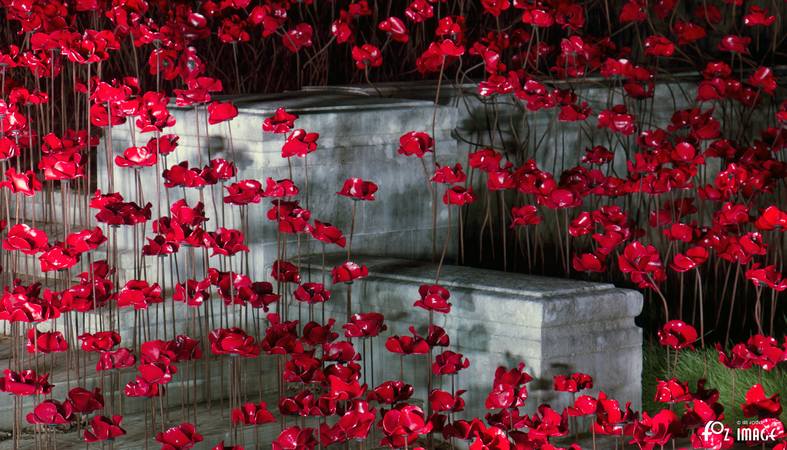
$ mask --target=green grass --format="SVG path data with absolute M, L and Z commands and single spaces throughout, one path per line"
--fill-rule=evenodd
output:
M 657 345 L 645 344 L 643 351 L 644 360 L 642 377 L 643 393 L 643 409 L 651 413 L 668 406 L 654 401 L 655 390 L 658 379 L 664 380 L 673 377 L 688 383 L 692 391 L 696 390 L 697 379 L 706 379 L 705 389 L 717 389 L 720 393 L 719 401 L 725 408 L 725 423 L 732 424 L 745 419 L 739 405 L 745 401 L 745 394 L 749 387 L 759 382 L 763 385 L 765 392 L 768 396 L 778 393 L 782 395 L 782 403 L 787 392 L 787 370 L 782 366 L 768 372 L 754 368 L 747 370 L 735 370 L 735 392 L 733 397 L 733 370 L 724 367 L 718 360 L 718 352 L 714 349 L 683 350 L 678 357 L 677 367 L 671 367 L 671 377 L 667 370 L 667 357 L 665 348 Z M 671 359 L 670 366 L 674 366 L 674 351 L 670 351 Z M 787 418 L 787 411 L 780 416 L 783 423 Z

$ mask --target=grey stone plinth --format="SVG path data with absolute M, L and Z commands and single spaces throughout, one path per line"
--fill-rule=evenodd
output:
M 451 314 L 435 314 L 435 323 L 445 328 L 451 338 L 451 350 L 460 352 L 470 359 L 471 366 L 453 379 L 454 387 L 468 391 L 464 396 L 467 403 L 466 417 L 484 416 L 484 399 L 490 390 L 496 366 L 515 367 L 521 360 L 535 379 L 529 386 L 530 396 L 527 408 L 532 411 L 539 403 L 546 402 L 558 408 L 572 402 L 571 395 L 552 391 L 552 377 L 557 374 L 569 374 L 577 371 L 589 374 L 597 381 L 593 394 L 602 389 L 612 398 L 631 402 L 635 410 L 641 403 L 642 333 L 633 320 L 641 311 L 643 301 L 640 293 L 604 284 L 517 274 L 455 266 L 443 266 L 439 283 L 451 291 Z M 386 335 L 408 334 L 407 327 L 414 324 L 418 332 L 425 336 L 429 313 L 414 306 L 420 284 L 435 283 L 436 268 L 434 264 L 387 258 L 358 258 L 358 262 L 367 264 L 370 275 L 352 284 L 353 312 L 383 312 L 389 328 Z M 384 338 L 374 338 L 373 342 L 375 358 L 374 382 L 399 378 L 400 358 L 384 351 Z M 405 356 L 404 361 L 404 377 L 407 382 L 423 388 L 428 368 L 424 356 Z M 345 318 L 346 285 L 332 285 L 332 299 L 326 306 L 326 316 Z M 322 279 L 321 258 L 310 259 L 312 279 Z M 436 386 L 449 390 L 452 382 L 449 376 L 437 377 Z M 329 258 L 325 271 L 342 261 L 342 257 Z
M 233 160 L 238 169 L 238 179 L 257 179 L 264 185 L 267 177 L 275 179 L 291 178 L 301 188 L 300 203 L 311 210 L 313 219 L 338 225 L 345 234 L 349 234 L 352 200 L 336 195 L 346 178 L 358 177 L 375 182 L 379 187 L 375 201 L 358 203 L 353 246 L 354 252 L 412 258 L 429 258 L 432 254 L 432 207 L 423 166 L 417 158 L 398 155 L 399 137 L 410 130 L 434 133 L 438 160 L 458 160 L 456 140 L 451 136 L 455 121 L 455 108 L 436 106 L 431 101 L 381 98 L 341 93 L 304 93 L 233 99 L 240 112 L 233 121 L 207 126 L 205 109 L 186 109 L 171 107 L 178 123 L 165 132 L 180 135 L 178 149 L 161 162 L 160 170 L 186 160 L 192 167 L 207 164 L 208 155 Z M 294 158 L 290 161 L 281 157 L 281 148 L 286 135 L 263 134 L 261 123 L 279 107 L 300 115 L 295 127 L 319 133 L 318 149 L 306 158 Z M 143 196 L 139 199 L 134 169 L 113 167 L 114 190 L 122 193 L 126 199 L 153 203 L 153 219 L 157 216 L 160 204 L 162 216 L 168 211 L 165 188 L 155 189 L 161 175 L 152 167 L 139 170 Z M 250 225 L 247 238 L 253 260 L 252 267 L 263 267 L 275 259 L 277 236 L 275 225 L 264 216 L 271 206 L 269 198 L 248 207 Z M 222 197 L 226 192 L 221 185 L 201 190 L 176 188 L 169 190 L 169 203 L 186 196 L 190 205 L 203 198 L 210 221 L 205 225 L 208 230 L 216 229 L 217 217 L 224 217 L 224 226 L 240 228 L 237 206 L 222 206 Z M 121 154 L 129 146 L 146 144 L 153 134 L 131 133 L 131 126 L 123 125 L 112 128 L 112 157 Z M 110 185 L 103 142 L 98 163 L 98 187 L 105 192 Z M 448 227 L 447 209 L 439 204 L 437 220 L 438 249 L 444 241 L 440 238 Z M 120 227 L 118 236 L 120 247 L 131 248 L 134 238 L 131 227 Z M 301 254 L 318 252 L 322 246 L 310 239 L 301 239 Z M 298 242 L 294 238 L 289 241 L 291 255 L 297 253 Z M 427 165 L 431 174 L 431 158 L 427 156 Z M 452 242 L 448 253 L 453 255 L 455 247 Z M 148 225 L 145 236 L 153 235 Z M 308 186 L 304 177 L 308 168 Z M 433 114 L 436 119 L 432 130 Z

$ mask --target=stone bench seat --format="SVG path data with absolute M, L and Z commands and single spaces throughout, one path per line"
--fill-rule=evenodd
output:
M 466 389 L 466 417 L 485 415 L 484 399 L 491 387 L 495 369 L 499 366 L 515 367 L 521 360 L 535 380 L 529 387 L 531 393 L 528 407 L 532 411 L 541 401 L 563 407 L 571 401 L 570 394 L 562 395 L 551 390 L 553 375 L 584 371 L 598 381 L 595 391 L 603 390 L 612 398 L 631 402 L 635 410 L 641 403 L 642 332 L 633 319 L 641 312 L 643 301 L 640 293 L 606 284 L 519 274 L 457 266 L 445 265 L 442 269 L 439 283 L 451 292 L 452 311 L 448 314 L 435 314 L 435 323 L 445 328 L 452 340 L 449 349 L 467 356 L 472 364 L 454 379 L 456 389 Z M 390 258 L 358 256 L 352 260 L 369 268 L 369 276 L 352 284 L 353 312 L 379 312 L 385 315 L 388 328 L 386 335 L 407 335 L 409 326 L 414 325 L 420 334 L 425 335 L 428 322 L 428 312 L 412 305 L 419 298 L 418 289 L 421 284 L 434 284 L 437 267 L 434 263 Z M 330 269 L 345 260 L 345 255 L 330 255 L 322 267 L 322 257 L 313 257 L 301 263 L 305 280 L 321 281 L 324 275 L 330 287 Z M 397 378 L 400 370 L 398 358 L 386 352 L 383 339 L 373 339 L 375 357 L 386 363 L 375 365 L 374 381 Z M 426 387 L 426 357 L 404 357 L 406 381 L 417 386 Z M 326 316 L 335 317 L 341 323 L 346 316 L 346 285 L 331 285 L 332 299 L 326 305 Z M 450 380 L 437 378 L 437 387 L 442 380 L 443 389 L 450 389 Z M 411 375 L 425 378 L 407 378 Z

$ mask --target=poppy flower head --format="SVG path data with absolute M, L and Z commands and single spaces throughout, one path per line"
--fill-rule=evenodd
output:
M 424 132 L 410 131 L 401 136 L 399 140 L 399 146 L 398 153 L 407 156 L 414 156 L 421 159 L 427 152 L 432 152 L 434 149 L 434 141 L 431 136 Z
M 453 186 L 445 191 L 443 198 L 443 203 L 447 205 L 462 206 L 470 204 L 475 201 L 475 196 L 472 191 L 461 186 Z
M 188 423 L 181 423 L 181 424 L 170 428 L 163 432 L 156 433 L 155 440 L 162 444 L 162 450 L 187 450 L 193 448 L 198 443 L 203 441 L 203 436 L 196 431 L 196 427 L 192 424 Z
M 575 393 L 583 390 L 593 388 L 593 380 L 590 375 L 578 372 L 567 376 L 565 375 L 556 375 L 553 380 L 554 391 Z
M 27 337 L 26 348 L 28 353 L 52 353 L 65 352 L 68 348 L 68 344 L 62 332 L 56 331 L 41 332 L 36 328 L 30 328 L 27 333 Z
M 273 115 L 264 119 L 262 126 L 263 131 L 276 134 L 282 134 L 291 131 L 294 127 L 295 121 L 300 117 L 296 114 L 288 112 L 283 108 L 278 108 Z
M 334 267 L 331 271 L 332 281 L 334 284 L 341 283 L 351 283 L 355 280 L 367 277 L 369 273 L 368 268 L 364 265 L 360 265 L 350 261 L 346 261 L 338 266 Z
M 696 329 L 690 325 L 680 320 L 673 320 L 666 323 L 658 333 L 659 341 L 660 345 L 677 350 L 688 348 L 693 348 L 693 343 L 698 339 L 698 335 Z
M 36 371 L 28 369 L 17 372 L 6 368 L 3 372 L 4 376 L 0 380 L 0 391 L 19 396 L 25 396 L 49 394 L 55 386 L 48 382 L 49 374 L 38 375 Z
M 367 313 L 362 313 L 354 314 L 350 317 L 350 321 L 342 326 L 345 330 L 345 336 L 349 338 L 368 337 L 373 337 L 378 335 L 387 329 L 387 325 L 384 324 L 384 317 L 381 313 L 369 312 Z
M 394 42 L 407 43 L 409 40 L 409 33 L 403 21 L 397 17 L 392 16 L 385 19 L 378 24 L 378 29 L 388 34 Z
M 434 311 L 440 313 L 450 313 L 451 307 L 452 305 L 448 301 L 450 294 L 448 290 L 439 285 L 432 285 L 424 284 L 419 287 L 419 291 L 420 299 L 415 302 L 414 306 L 430 311 Z
M 208 337 L 211 344 L 211 349 L 213 353 L 218 355 L 225 354 L 242 356 L 247 358 L 259 356 L 260 348 L 253 337 L 248 335 L 245 331 L 236 327 L 231 328 L 221 328 L 213 330 Z
M 287 137 L 281 151 L 281 156 L 284 158 L 289 158 L 294 156 L 299 157 L 304 157 L 308 154 L 317 150 L 317 141 L 319 138 L 319 133 L 308 132 L 303 129 L 296 129 Z
M 98 415 L 93 417 L 89 424 L 89 428 L 84 430 L 84 441 L 90 443 L 111 440 L 126 434 L 126 431 L 120 426 L 122 421 L 122 416 L 114 416 L 110 418 L 102 415 Z
M 463 170 L 461 163 L 456 163 L 453 167 L 449 166 L 441 166 L 437 164 L 433 175 L 430 181 L 443 184 L 457 184 L 465 182 L 467 177 Z
M 382 66 L 383 62 L 382 54 L 380 50 L 377 46 L 370 44 L 364 44 L 360 46 L 352 46 L 351 54 L 356 66 L 360 70 L 367 70 L 370 68 L 374 68 Z
M 336 194 L 356 200 L 364 200 L 371 201 L 375 200 L 375 193 L 378 189 L 378 186 L 374 183 L 370 181 L 366 181 L 359 178 L 348 178 L 344 183 L 341 189 Z
M 22 223 L 18 223 L 10 228 L 6 237 L 3 241 L 3 249 L 9 251 L 19 251 L 28 255 L 34 255 L 45 251 L 48 246 L 48 235 L 42 230 L 34 228 Z
M 311 282 L 300 284 L 293 294 L 296 300 L 309 304 L 322 303 L 328 301 L 331 295 L 330 291 L 326 290 L 323 284 L 319 283 Z
M 26 415 L 26 420 L 29 424 L 52 425 L 60 425 L 70 423 L 73 419 L 73 408 L 68 401 L 62 403 L 56 400 L 44 400 L 35 407 L 34 410 Z
M 207 109 L 208 111 L 208 124 L 213 125 L 233 119 L 238 115 L 238 109 L 231 102 L 224 102 L 214 101 L 208 105 Z

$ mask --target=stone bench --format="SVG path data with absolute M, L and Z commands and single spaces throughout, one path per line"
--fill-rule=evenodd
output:
M 579 371 L 592 375 L 597 385 L 591 392 L 605 391 L 610 397 L 631 402 L 634 410 L 641 406 L 642 332 L 633 319 L 641 312 L 643 301 L 640 293 L 605 284 L 518 274 L 448 265 L 441 269 L 440 283 L 451 292 L 451 314 L 435 314 L 435 323 L 445 328 L 452 340 L 449 349 L 468 356 L 471 366 L 460 373 L 455 381 L 457 389 L 467 389 L 464 395 L 467 405 L 465 417 L 484 416 L 484 399 L 491 388 L 495 369 L 502 365 L 513 368 L 522 360 L 535 380 L 529 385 L 530 395 L 527 405 L 531 412 L 539 403 L 546 402 L 558 408 L 572 401 L 571 394 L 555 393 L 552 389 L 552 376 Z M 437 266 L 430 263 L 378 257 L 356 257 L 354 261 L 367 265 L 370 276 L 354 283 L 352 289 L 354 312 L 379 312 L 385 315 L 388 328 L 386 335 L 409 335 L 408 327 L 413 324 L 421 335 L 425 335 L 428 322 L 428 312 L 412 305 L 419 298 L 418 289 L 421 284 L 434 283 Z M 374 339 L 374 356 L 385 363 L 375 362 L 374 382 L 399 378 L 400 359 L 386 352 L 383 339 Z M 425 388 L 427 374 L 426 357 L 410 356 L 404 358 L 406 382 Z M 326 305 L 326 316 L 335 317 L 341 324 L 345 317 L 346 285 L 332 285 L 332 299 Z M 345 259 L 339 255 L 329 258 L 323 270 L 320 257 L 309 260 L 311 278 L 316 281 Z M 443 389 L 450 390 L 450 380 L 444 376 Z M 415 395 L 425 398 L 425 391 Z

